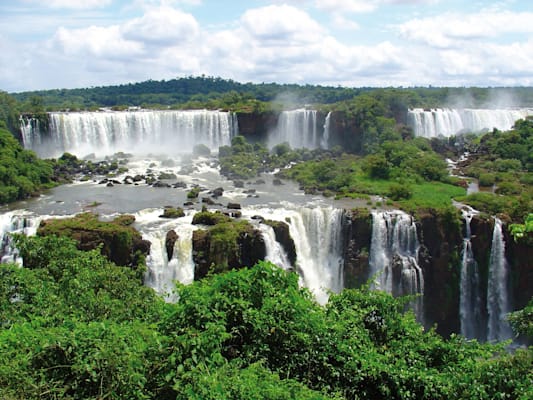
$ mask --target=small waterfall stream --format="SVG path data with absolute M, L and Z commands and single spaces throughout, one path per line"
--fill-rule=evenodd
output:
M 395 296 L 408 295 L 419 295 L 412 303 L 413 309 L 419 320 L 423 320 L 423 306 L 424 280 L 422 270 L 418 264 L 418 255 L 419 245 L 415 223 L 411 216 L 401 211 L 372 211 L 372 233 L 369 260 L 370 272 L 374 279 L 373 285 L 376 289 L 385 291 Z
M 483 336 L 483 328 L 480 323 L 482 314 L 481 296 L 479 270 L 478 265 L 474 257 L 471 240 L 471 220 L 478 212 L 471 208 L 463 208 L 462 213 L 465 223 L 465 236 L 463 240 L 462 259 L 460 278 L 460 316 L 461 334 L 467 338 L 472 339 L 481 339 Z
M 317 124 L 317 110 L 301 109 L 282 111 L 279 116 L 277 126 L 269 135 L 268 142 L 269 148 L 285 142 L 289 144 L 291 148 L 303 148 L 314 149 L 319 147 L 322 142 L 323 138 L 319 136 L 319 130 Z
M 505 244 L 502 229 L 502 223 L 500 219 L 494 217 L 494 227 L 490 257 L 489 272 L 487 295 L 488 320 L 487 341 L 500 341 L 512 338 L 512 331 L 506 319 L 506 314 L 510 311 L 508 289 L 508 265 L 505 256 Z

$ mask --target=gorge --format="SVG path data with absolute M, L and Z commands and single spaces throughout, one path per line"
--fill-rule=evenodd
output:
M 2 216 L 2 257 L 6 260 L 16 259 L 16 251 L 10 243 L 8 233 L 22 231 L 32 235 L 42 219 L 71 215 L 89 209 L 99 213 L 105 219 L 117 213 L 132 213 L 135 217 L 134 226 L 151 245 L 144 283 L 172 299 L 172 281 L 190 283 L 194 278 L 198 253 L 205 250 L 195 245 L 193 233 L 206 227 L 192 224 L 192 218 L 201 208 L 204 198 L 212 198 L 210 190 L 222 185 L 224 192 L 207 207 L 212 211 L 228 212 L 228 203 L 237 203 L 241 206 L 239 219 L 248 221 L 262 239 L 266 258 L 283 268 L 297 271 L 302 285 L 310 289 L 320 303 L 325 304 L 329 292 L 339 292 L 344 288 L 359 287 L 370 278 L 374 287 L 396 295 L 414 295 L 410 305 L 419 320 L 429 327 L 435 324 L 441 334 L 461 333 L 469 339 L 498 340 L 509 338 L 508 327 L 502 325 L 502 313 L 523 307 L 532 294 L 530 259 L 516 252 L 512 240 L 506 239 L 499 219 L 464 210 L 461 224 L 446 228 L 439 215 L 421 213 L 415 217 L 386 205 L 367 211 L 364 203 L 338 201 L 300 192 L 295 184 L 287 181 L 274 185 L 274 175 L 263 174 L 264 183 L 249 181 L 242 186 L 218 174 L 216 158 L 202 157 L 192 159 L 189 155 L 195 145 L 204 144 L 212 151 L 229 144 L 239 132 L 252 139 L 265 141 L 272 147 L 287 141 L 294 148 L 327 149 L 335 145 L 344 145 L 346 135 L 336 113 L 297 108 L 266 119 L 272 122 L 249 133 L 250 115 L 221 111 L 140 111 L 64 113 L 50 113 L 47 128 L 30 119 L 22 120 L 22 137 L 24 145 L 44 157 L 56 156 L 66 150 L 82 158 L 90 154 L 102 157 L 123 150 L 133 155 L 123 162 L 129 171 L 114 178 L 116 182 L 125 182 L 127 177 L 151 172 L 175 177 L 169 180 L 184 183 L 180 188 L 157 188 L 146 185 L 114 184 L 113 188 L 89 181 L 59 187 L 44 196 L 13 205 L 23 211 L 6 211 Z M 464 129 L 492 129 L 484 124 L 467 124 L 465 118 L 487 120 L 487 111 L 437 111 L 409 110 L 415 135 L 431 137 L 441 134 L 447 137 Z M 200 198 L 185 208 L 185 216 L 171 220 L 159 218 L 167 205 L 180 206 L 187 202 L 187 189 L 199 187 Z M 501 111 L 489 122 L 504 129 L 525 114 L 513 111 Z M 287 234 L 284 239 L 268 221 L 285 224 Z M 505 262 L 505 254 L 512 254 L 515 262 Z M 173 232 L 173 241 L 169 242 L 169 232 Z M 501 119 L 506 125 L 496 125 Z

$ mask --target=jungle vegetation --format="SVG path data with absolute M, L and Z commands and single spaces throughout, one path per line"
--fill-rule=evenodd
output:
M 188 286 L 177 284 L 178 303 L 166 303 L 149 288 L 143 286 L 135 270 L 115 265 L 96 250 L 80 251 L 71 239 L 51 235 L 42 237 L 18 237 L 17 242 L 24 260 L 24 268 L 11 264 L 0 264 L 0 397 L 7 399 L 241 399 L 490 399 L 499 398 L 528 399 L 533 396 L 532 368 L 533 356 L 531 349 L 520 349 L 510 353 L 504 350 L 504 344 L 481 344 L 455 336 L 446 339 L 418 324 L 411 312 L 403 313 L 405 299 L 396 299 L 385 293 L 362 288 L 331 295 L 328 305 L 319 306 L 308 291 L 298 285 L 298 275 L 265 262 L 253 266 L 207 277 Z M 529 309 L 515 315 L 515 326 L 530 334 Z

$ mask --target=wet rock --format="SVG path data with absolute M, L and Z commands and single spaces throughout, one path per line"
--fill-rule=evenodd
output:
M 158 217 L 163 218 L 172 218 L 170 219 L 176 218 L 180 218 L 185 216 L 184 210 L 181 208 L 176 208 L 168 206 L 164 208 L 164 210 L 163 214 Z
M 276 186 L 284 185 L 283 184 L 283 183 L 279 178 L 275 178 L 274 180 L 273 178 L 272 184 Z
M 167 254 L 167 260 L 171 260 L 173 256 L 175 243 L 180 238 L 174 230 L 170 230 L 166 235 L 165 240 L 165 246 Z
M 173 188 L 187 188 L 187 184 L 184 182 L 178 181 L 180 182 L 176 182 L 173 184 L 172 185 Z
M 154 182 L 152 186 L 156 188 L 170 188 L 171 186 L 170 184 L 160 181 Z
M 106 186 L 109 187 L 114 187 L 114 184 L 111 182 L 107 182 Z
M 235 187 L 238 188 L 243 188 L 244 186 L 244 182 L 240 180 L 236 180 L 233 182 Z
M 211 198 L 207 197 L 203 197 L 201 200 L 202 203 L 209 205 L 214 205 L 216 204 Z
M 224 190 L 222 187 L 221 187 L 214 189 L 211 193 L 213 198 L 217 198 L 221 196 L 223 196 Z
M 290 234 L 289 224 L 281 221 L 267 220 L 262 221 L 268 225 L 272 227 L 274 231 L 276 239 L 280 244 L 284 250 L 292 266 L 294 266 L 296 262 L 296 253 L 295 244 L 293 239 Z
M 145 179 L 146 178 L 142 175 L 136 175 L 132 178 L 133 182 L 139 182 Z
M 258 179 L 253 183 L 257 185 L 264 184 L 266 183 L 264 179 Z
M 233 210 L 239 210 L 241 209 L 241 205 L 238 203 L 231 203 L 231 202 L 227 204 L 227 208 Z

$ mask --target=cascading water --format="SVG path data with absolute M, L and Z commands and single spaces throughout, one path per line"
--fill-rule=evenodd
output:
M 508 265 L 505 256 L 505 244 L 502 229 L 502 223 L 500 219 L 494 217 L 494 227 L 490 257 L 487 296 L 488 321 L 487 338 L 490 341 L 500 341 L 512 338 L 512 331 L 506 319 L 506 314 L 510 311 L 508 295 Z
M 275 233 L 273 228 L 266 224 L 260 224 L 259 227 L 262 233 L 264 239 L 266 250 L 266 255 L 265 259 L 271 262 L 281 268 L 287 270 L 291 268 L 291 264 L 285 251 L 280 243 L 276 239 Z
M 271 132 L 269 136 L 268 143 L 269 147 L 286 142 L 293 148 L 305 148 L 314 149 L 319 147 L 322 139 L 319 135 L 319 131 L 317 125 L 317 110 L 297 109 L 296 110 L 284 111 L 279 115 L 278 122 L 276 129 Z
M 331 112 L 328 112 L 325 119 L 323 136 L 321 142 L 321 148 L 326 149 L 330 148 L 329 147 L 329 141 L 331 125 Z
M 243 210 L 243 214 L 253 215 L 258 214 L 268 219 L 284 222 L 288 224 L 290 234 L 294 241 L 297 257 L 295 268 L 301 277 L 301 284 L 311 290 L 319 303 L 323 304 L 327 302 L 329 290 L 339 293 L 343 288 L 343 246 L 342 233 L 344 217 L 344 210 L 331 207 L 289 207 L 276 209 L 258 208 Z
M 41 216 L 38 216 L 21 211 L 12 211 L 0 215 L 0 262 L 4 263 L 13 262 L 22 263 L 22 260 L 18 257 L 18 253 L 14 245 L 11 234 L 16 233 L 23 234 L 27 236 L 31 236 L 35 234 L 42 218 Z
M 374 279 L 373 287 L 387 292 L 396 296 L 420 294 L 412 304 L 413 309 L 419 320 L 423 320 L 423 304 L 424 282 L 422 270 L 418 264 L 418 256 L 419 244 L 414 219 L 409 215 L 401 211 L 372 211 L 372 218 L 373 222 L 369 261 L 371 275 Z
M 533 109 L 450 109 L 446 108 L 428 109 L 417 108 L 408 110 L 408 118 L 416 136 L 431 137 L 443 136 L 448 137 L 464 132 L 480 132 L 494 129 L 507 130 L 511 129 L 515 122 L 528 116 L 533 115 Z
M 462 261 L 460 279 L 460 316 L 461 334 L 468 339 L 475 339 L 482 340 L 484 336 L 482 320 L 482 306 L 479 271 L 478 266 L 473 254 L 471 239 L 471 221 L 473 217 L 478 212 L 471 208 L 465 208 L 461 211 L 465 222 L 465 236 L 463 240 Z
M 146 154 L 150 152 L 179 153 L 192 150 L 195 144 L 204 144 L 213 150 L 223 145 L 229 145 L 232 137 L 238 133 L 237 120 L 235 114 L 228 112 L 205 110 L 169 111 L 142 111 L 50 113 L 49 133 L 40 132 L 38 125 L 20 122 L 23 132 L 24 148 L 36 151 L 41 157 L 51 157 L 60 155 L 65 151 L 81 156 L 93 153 L 100 155 L 112 154 L 118 151 L 125 151 L 136 154 Z
M 169 301 L 176 300 L 173 294 L 174 282 L 188 284 L 192 282 L 194 277 L 194 264 L 192 254 L 192 233 L 196 229 L 192 222 L 193 213 L 188 212 L 186 216 L 178 219 L 166 220 L 159 218 L 164 210 L 158 209 L 156 210 L 144 210 L 135 215 L 136 219 L 135 226 L 141 233 L 143 238 L 151 242 L 150 253 L 146 260 L 147 268 L 144 279 L 145 285 L 152 288 L 158 293 L 166 295 Z M 176 232 L 177 238 L 174 244 L 171 260 L 168 257 L 166 247 L 166 233 L 172 230 Z

